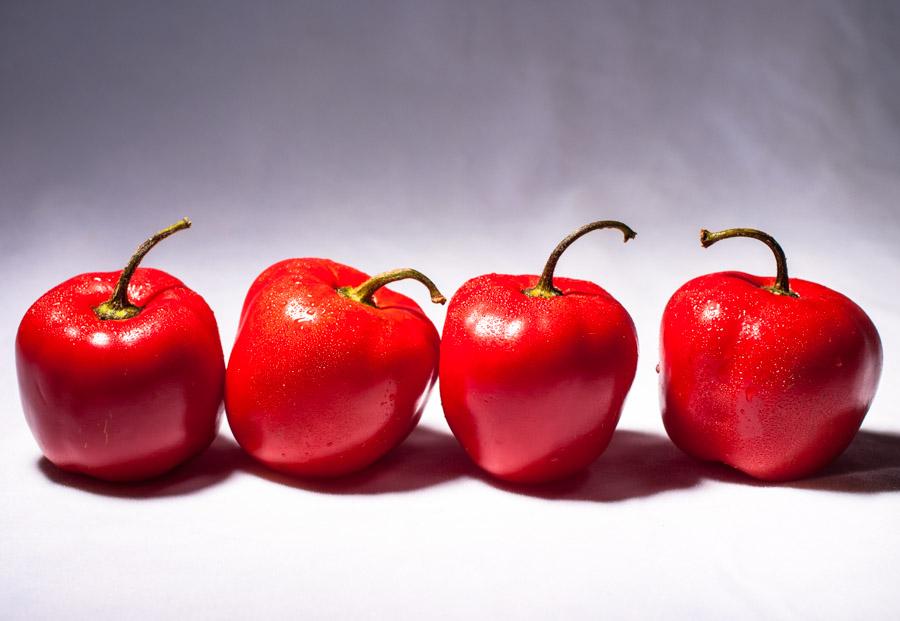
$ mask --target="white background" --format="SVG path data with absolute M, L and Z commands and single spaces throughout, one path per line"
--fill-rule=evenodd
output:
M 900 611 L 897 516 L 900 511 L 900 365 L 900 249 L 900 13 L 895 2 L 622 2 L 59 3 L 8 2 L 0 6 L 0 241 L 4 279 L 0 321 L 0 616 L 12 618 L 700 618 L 896 618 Z M 196 225 L 155 249 L 146 264 L 169 270 L 204 295 L 217 314 L 226 351 L 233 340 L 243 295 L 256 273 L 289 256 L 327 256 L 370 272 L 408 265 L 420 268 L 449 295 L 466 279 L 484 272 L 537 273 L 558 239 L 589 219 L 621 218 L 638 231 L 637 240 L 624 246 L 614 232 L 598 232 L 578 242 L 561 261 L 558 273 L 596 280 L 633 312 L 641 343 L 640 368 L 611 448 L 581 477 L 539 490 L 504 489 L 479 476 L 449 434 L 435 392 L 420 428 L 393 455 L 363 474 L 329 484 L 303 483 L 262 471 L 241 454 L 226 431 L 203 456 L 162 480 L 133 487 L 111 486 L 60 473 L 41 460 L 18 403 L 12 347 L 19 318 L 38 295 L 76 272 L 119 269 L 141 239 L 185 214 Z M 773 274 L 770 252 L 754 241 L 730 241 L 702 251 L 699 227 L 755 226 L 775 234 L 788 253 L 792 274 L 842 290 L 868 311 L 881 332 L 886 355 L 881 390 L 859 436 L 846 455 L 819 477 L 794 484 L 762 486 L 719 467 L 696 464 L 668 443 L 659 416 L 655 373 L 658 320 L 668 296 L 689 277 L 726 268 Z M 396 286 L 426 305 L 424 291 L 414 282 Z M 428 313 L 440 328 L 444 309 L 429 305 Z

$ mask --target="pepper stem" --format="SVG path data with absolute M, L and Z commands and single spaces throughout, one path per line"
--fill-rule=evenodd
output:
M 122 271 L 110 298 L 98 306 L 94 310 L 100 320 L 120 320 L 132 318 L 140 313 L 142 309 L 129 301 L 127 291 L 129 283 L 142 259 L 160 241 L 181 230 L 191 227 L 191 221 L 187 217 L 156 233 L 140 245 Z
M 406 279 L 413 279 L 419 281 L 429 289 L 432 303 L 444 304 L 446 299 L 431 280 L 419 271 L 411 268 L 400 268 L 375 275 L 356 287 L 343 287 L 338 289 L 339 293 L 355 301 L 375 307 L 373 297 L 377 290 L 386 285 L 393 282 Z
M 553 285 L 554 274 L 559 258 L 572 243 L 587 233 L 600 229 L 614 228 L 619 230 L 624 234 L 624 243 L 635 238 L 637 233 L 620 221 L 603 220 L 590 223 L 578 228 L 560 242 L 552 252 L 537 283 L 533 288 L 526 289 L 522 292 L 530 297 L 552 298 L 563 293 Z
M 777 268 L 777 275 L 773 286 L 763 288 L 774 294 L 792 297 L 799 297 L 790 288 L 789 278 L 785 253 L 779 244 L 773 237 L 762 231 L 750 228 L 734 228 L 715 232 L 711 232 L 705 229 L 701 229 L 701 245 L 706 248 L 721 240 L 736 237 L 748 237 L 761 241 L 767 245 L 775 256 Z

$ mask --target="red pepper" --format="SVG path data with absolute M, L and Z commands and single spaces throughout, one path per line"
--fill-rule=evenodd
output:
M 778 269 L 775 279 L 734 272 L 709 274 L 689 281 L 672 296 L 664 312 L 661 330 L 661 401 L 664 424 L 674 444 L 697 459 L 723 462 L 754 477 L 773 481 L 797 479 L 813 474 L 837 457 L 851 443 L 875 395 L 882 364 L 882 349 L 878 332 L 862 309 L 845 296 L 816 283 L 788 277 L 785 255 L 773 237 L 753 229 L 734 229 L 713 233 L 701 231 L 701 243 L 705 248 L 725 238 L 744 236 L 765 242 L 775 254 Z
M 416 426 L 436 377 L 440 338 L 435 328 L 414 300 L 381 287 L 395 281 L 413 277 L 428 287 L 433 302 L 444 303 L 444 298 L 429 279 L 414 269 L 394 270 L 371 278 L 356 269 L 328 260 L 307 258 L 283 260 L 266 269 L 251 286 L 244 304 L 237 337 L 229 362 L 226 383 L 226 410 L 233 434 L 244 450 L 268 467 L 296 476 L 331 477 L 347 474 L 368 466 L 401 442 Z
M 16 359 L 21 398 L 28 423 L 45 457 L 60 468 L 114 481 L 135 481 L 159 475 L 205 449 L 216 435 L 224 382 L 224 360 L 215 318 L 203 298 L 166 272 L 136 266 L 157 242 L 191 224 L 186 218 L 151 237 L 139 249 L 122 272 L 81 274 L 59 285 L 40 297 L 24 315 L 16 340 Z
M 449 426 L 467 452 L 480 467 L 496 477 L 513 482 L 536 483 L 564 477 L 585 467 L 602 453 L 610 441 L 635 373 L 638 353 L 636 333 L 631 317 L 618 301 L 600 287 L 588 281 L 554 277 L 556 262 L 569 245 L 583 235 L 600 228 L 618 228 L 626 242 L 636 234 L 621 222 L 603 221 L 585 225 L 563 240 L 552 253 L 540 277 L 487 274 L 467 281 L 450 301 L 442 337 L 440 372 L 441 399 Z

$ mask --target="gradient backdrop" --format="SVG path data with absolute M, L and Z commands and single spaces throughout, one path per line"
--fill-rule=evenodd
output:
M 900 507 L 899 387 L 900 295 L 900 5 L 896 2 L 184 2 L 5 2 L 0 3 L 0 265 L 5 274 L 0 338 L 0 606 L 4 616 L 89 618 L 230 617 L 574 618 L 579 617 L 877 618 L 898 615 L 896 516 Z M 560 263 L 559 273 L 599 281 L 633 313 L 642 345 L 638 376 L 611 449 L 586 476 L 564 488 L 531 495 L 500 490 L 479 479 L 449 437 L 435 393 L 420 431 L 375 472 L 329 488 L 265 479 L 237 453 L 227 434 L 185 474 L 128 492 L 69 478 L 40 463 L 18 403 L 12 349 L 16 325 L 29 304 L 48 288 L 78 272 L 119 269 L 145 236 L 187 214 L 196 226 L 159 246 L 145 262 L 178 275 L 214 307 L 227 353 L 247 285 L 266 265 L 289 256 L 326 256 L 370 272 L 411 265 L 431 276 L 448 295 L 470 276 L 490 271 L 538 273 L 554 244 L 574 227 L 594 219 L 622 219 L 639 232 L 626 247 L 615 232 L 598 232 L 576 243 Z M 774 274 L 772 255 L 756 241 L 733 241 L 702 251 L 697 231 L 735 226 L 761 227 L 781 240 L 793 274 L 842 290 L 870 313 L 885 341 L 885 368 L 880 395 L 844 465 L 816 481 L 773 489 L 720 480 L 670 447 L 659 420 L 655 368 L 659 316 L 669 295 L 689 277 L 726 268 Z M 428 302 L 419 284 L 402 282 L 397 289 Z M 444 309 L 428 306 L 427 313 L 441 326 Z

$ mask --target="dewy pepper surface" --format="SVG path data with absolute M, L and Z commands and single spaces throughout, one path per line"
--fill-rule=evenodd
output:
M 488 274 L 465 282 L 449 303 L 441 344 L 440 389 L 445 416 L 453 432 L 474 462 L 492 475 L 511 482 L 537 483 L 565 477 L 587 466 L 603 452 L 610 441 L 635 374 L 638 352 L 636 332 L 632 319 L 622 305 L 601 287 L 589 281 L 554 277 L 556 263 L 568 246 L 581 236 L 598 229 L 615 228 L 621 231 L 626 242 L 636 234 L 621 222 L 599 221 L 583 226 L 564 239 L 552 253 L 541 276 Z
M 139 249 L 122 272 L 89 273 L 76 276 L 45 293 L 29 308 L 20 324 L 16 340 L 16 359 L 20 392 L 26 419 L 45 457 L 60 468 L 114 481 L 135 481 L 159 475 L 205 449 L 216 435 L 224 382 L 224 361 L 215 317 L 203 298 L 171 275 L 155 269 L 137 267 L 144 255 L 160 240 L 191 225 L 186 218 L 151 237 Z
M 758 479 L 789 480 L 811 475 L 837 457 L 852 441 L 875 395 L 882 364 L 882 348 L 877 330 L 863 310 L 844 295 L 813 282 L 788 277 L 785 253 L 771 236 L 753 229 L 732 229 L 716 233 L 700 232 L 704 248 L 728 237 L 750 237 L 765 242 L 775 254 L 778 268 L 776 278 L 755 276 L 740 272 L 721 272 L 694 278 L 675 292 L 663 311 L 660 342 L 660 391 L 663 421 L 670 437 L 682 450 L 698 459 L 725 463 Z
M 413 277 L 428 287 L 433 302 L 445 303 L 442 295 L 428 278 L 413 269 L 394 270 L 371 278 L 357 269 L 325 259 L 288 259 L 270 266 L 252 284 L 245 300 L 237 336 L 228 365 L 226 385 L 226 411 L 231 429 L 242 448 L 263 464 L 291 475 L 310 477 L 337 477 L 365 468 L 400 443 L 417 424 L 437 375 L 439 336 L 433 324 L 412 299 L 382 287 L 388 283 Z

